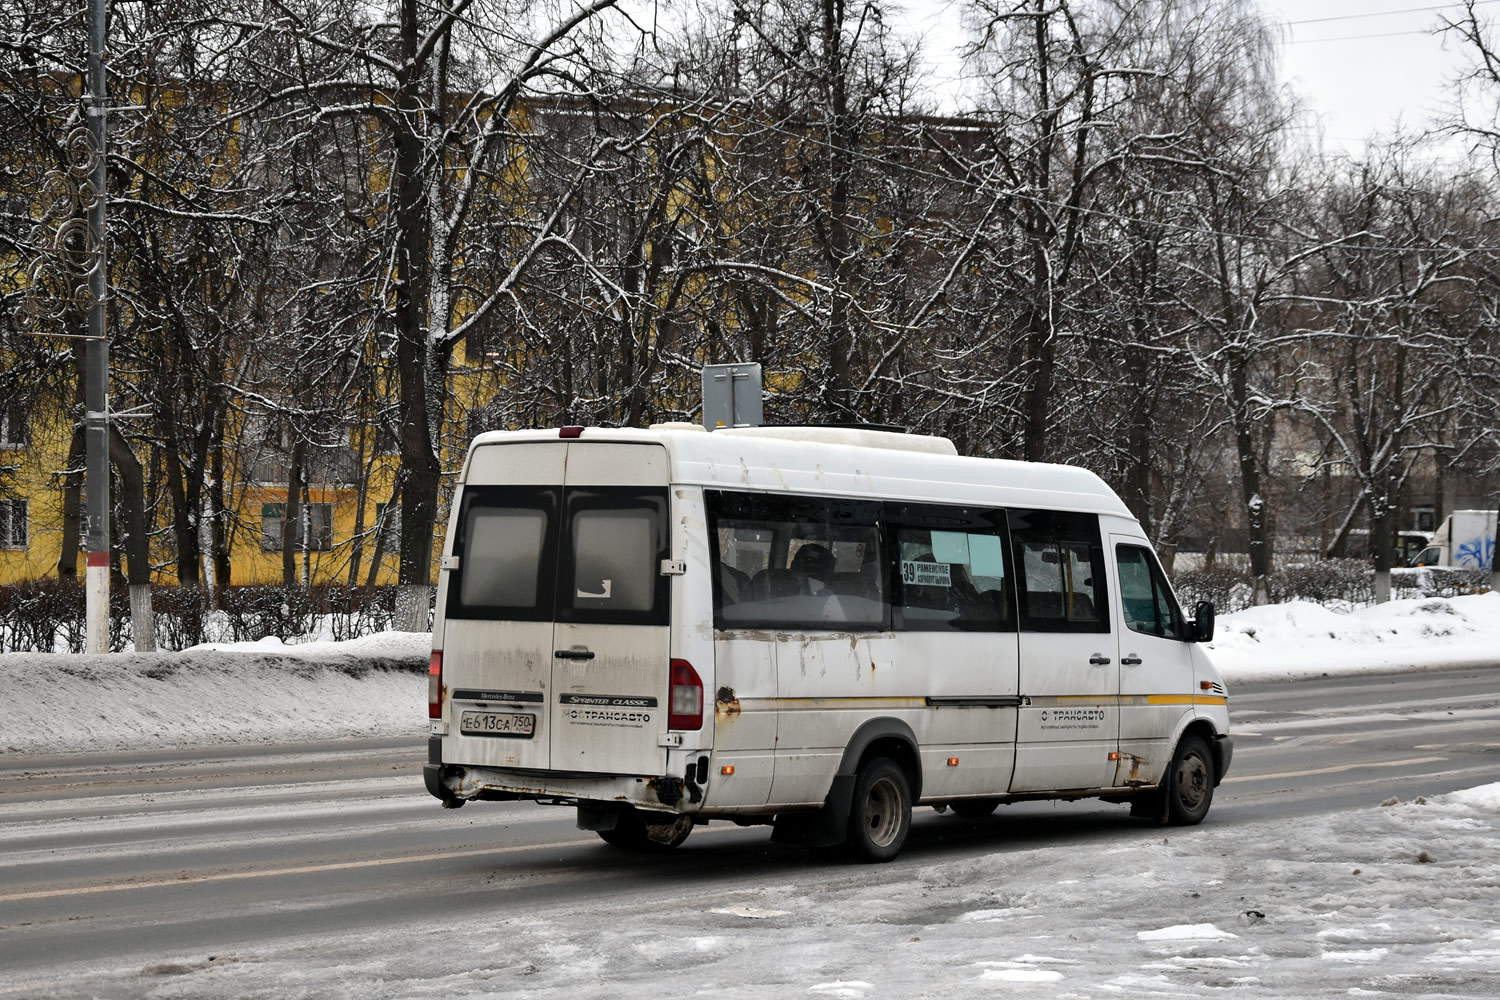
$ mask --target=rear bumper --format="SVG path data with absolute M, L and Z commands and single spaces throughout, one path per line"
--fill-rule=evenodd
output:
M 529 799 L 554 802 L 587 801 L 619 802 L 654 811 L 682 812 L 697 811 L 701 795 L 684 794 L 684 778 L 669 776 L 608 775 L 514 770 L 444 763 L 441 759 L 441 739 L 433 739 L 429 745 L 429 760 L 423 770 L 424 783 L 429 793 L 442 801 L 497 800 Z
M 446 803 L 455 801 L 455 795 L 445 787 L 443 779 L 442 742 L 441 737 L 430 737 L 428 741 L 428 759 L 423 768 L 424 785 L 430 794 Z

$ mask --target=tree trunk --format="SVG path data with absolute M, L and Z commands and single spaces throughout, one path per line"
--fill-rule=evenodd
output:
M 301 504 L 303 467 L 306 445 L 299 434 L 293 445 L 288 477 L 288 482 L 281 527 L 282 570 L 283 586 L 290 588 L 295 585 L 297 577 L 296 554 L 298 541 L 301 537 Z
M 149 530 L 146 516 L 143 467 L 116 424 L 111 423 L 109 427 L 111 460 L 119 487 L 118 501 L 125 524 L 120 540 L 127 557 L 128 575 L 134 644 L 136 652 L 153 652 L 156 648 L 150 589 L 151 571 L 149 556 Z
M 1376 603 L 1388 603 L 1391 598 L 1391 572 L 1393 560 L 1393 512 L 1390 500 L 1388 484 L 1379 484 L 1372 492 L 1370 507 L 1371 512 L 1370 529 L 1371 550 L 1374 556 L 1374 590 Z
M 222 410 L 217 416 L 216 442 L 210 454 L 211 482 L 208 490 L 211 513 L 212 558 L 215 569 L 214 580 L 215 588 L 213 606 L 218 608 L 218 592 L 232 585 L 229 531 L 227 527 L 228 518 L 223 449 L 224 416 Z
M 1125 471 L 1123 499 L 1127 507 L 1135 516 L 1148 536 L 1152 536 L 1151 478 L 1152 411 L 1147 401 L 1148 380 L 1149 374 L 1141 351 L 1129 351 L 1127 363 L 1128 384 L 1133 390 L 1133 399 L 1127 432 L 1128 464 Z
M 381 564 L 386 553 L 385 539 L 387 533 L 385 521 L 379 521 L 376 525 L 376 539 L 366 582 L 366 587 L 375 587 Z M 386 519 L 390 518 L 393 511 L 399 510 L 402 490 L 402 482 L 399 475 L 385 507 Z
M 1250 421 L 1248 398 L 1248 378 L 1243 357 L 1236 350 L 1231 357 L 1231 385 L 1234 427 L 1244 507 L 1246 512 L 1249 551 L 1253 589 L 1253 603 L 1258 606 L 1270 603 L 1269 585 L 1272 557 L 1272 549 L 1268 526 L 1268 509 L 1262 486 L 1260 461 Z
M 75 425 L 69 447 L 63 493 L 61 545 L 58 566 L 58 576 L 61 581 L 75 584 L 78 580 L 78 558 L 82 520 L 83 464 L 85 452 L 85 435 L 82 423 Z
M 1022 454 L 1026 461 L 1039 462 L 1047 458 L 1047 437 L 1052 393 L 1056 364 L 1056 342 L 1050 319 L 1050 281 L 1046 272 L 1049 263 L 1045 249 L 1038 246 L 1033 251 L 1035 273 L 1028 329 L 1027 348 L 1030 385 L 1026 393 L 1026 423 Z
M 416 611 L 397 621 L 408 631 L 423 631 L 431 577 L 432 544 L 436 525 L 436 509 L 441 477 L 433 404 L 437 401 L 436 416 L 439 420 L 445 384 L 429 384 L 435 365 L 436 346 L 429 338 L 428 322 L 438 318 L 425 316 L 429 300 L 430 217 L 424 207 L 427 193 L 425 170 L 441 167 L 425 163 L 425 150 L 420 140 L 420 71 L 408 68 L 396 96 L 405 123 L 395 135 L 394 165 L 397 190 L 397 262 L 399 277 L 396 287 L 397 356 L 401 418 L 400 453 L 406 483 L 402 493 L 400 563 L 397 579 L 410 598 L 401 605 L 408 609 L 422 608 L 422 625 L 417 625 Z M 418 39 L 416 0 L 405 0 L 402 6 L 402 43 L 409 56 L 415 55 Z

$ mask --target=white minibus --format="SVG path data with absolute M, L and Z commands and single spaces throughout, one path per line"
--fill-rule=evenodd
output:
M 886 861 L 902 849 L 917 804 L 975 818 L 1019 799 L 1098 797 L 1160 822 L 1191 824 L 1201 821 L 1232 756 L 1225 684 L 1199 646 L 1213 636 L 1213 607 L 1205 602 L 1185 618 L 1137 520 L 1097 475 L 1074 467 L 961 457 L 946 439 L 863 429 L 767 427 L 716 430 L 676 423 L 643 430 L 590 428 L 485 433 L 473 440 L 462 470 L 442 556 L 430 670 L 427 789 L 450 808 L 475 800 L 528 800 L 576 807 L 578 825 L 616 846 L 643 850 L 674 846 L 709 820 L 773 825 L 773 838 L 842 849 L 861 860 Z

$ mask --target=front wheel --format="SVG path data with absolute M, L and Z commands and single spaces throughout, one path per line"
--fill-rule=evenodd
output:
M 911 795 L 909 782 L 903 769 L 889 758 L 874 758 L 860 769 L 856 779 L 849 822 L 847 843 L 849 851 L 856 859 L 869 862 L 887 862 L 899 853 L 909 833 L 911 818 Z
M 986 817 L 992 814 L 999 805 L 1000 800 L 996 798 L 956 800 L 948 804 L 954 815 L 962 818 L 975 819 Z
M 1215 766 L 1209 747 L 1199 735 L 1187 735 L 1179 744 L 1164 780 L 1166 819 L 1171 825 L 1197 825 L 1207 814 L 1212 801 L 1215 783 Z

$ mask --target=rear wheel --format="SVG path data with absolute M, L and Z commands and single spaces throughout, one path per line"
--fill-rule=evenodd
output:
M 948 804 L 954 814 L 960 817 L 973 819 L 986 817 L 995 811 L 999 804 L 1000 800 L 995 798 L 976 799 L 958 800 Z
M 663 822 L 647 822 L 641 813 L 634 810 L 626 810 L 621 813 L 614 829 L 596 831 L 601 839 L 612 846 L 633 851 L 654 851 L 675 848 L 685 841 L 691 832 L 693 824 L 690 816 L 663 817 Z M 655 819 L 657 814 L 653 814 L 650 818 Z
M 909 833 L 911 817 L 911 797 L 909 781 L 902 768 L 889 758 L 873 758 L 861 768 L 856 779 L 849 822 L 847 844 L 850 853 L 859 860 L 874 862 L 889 861 L 899 853 Z
M 1173 825 L 1195 825 L 1202 821 L 1212 803 L 1215 781 L 1215 765 L 1207 744 L 1199 735 L 1187 735 L 1180 742 L 1164 780 L 1165 812 L 1167 821 Z

